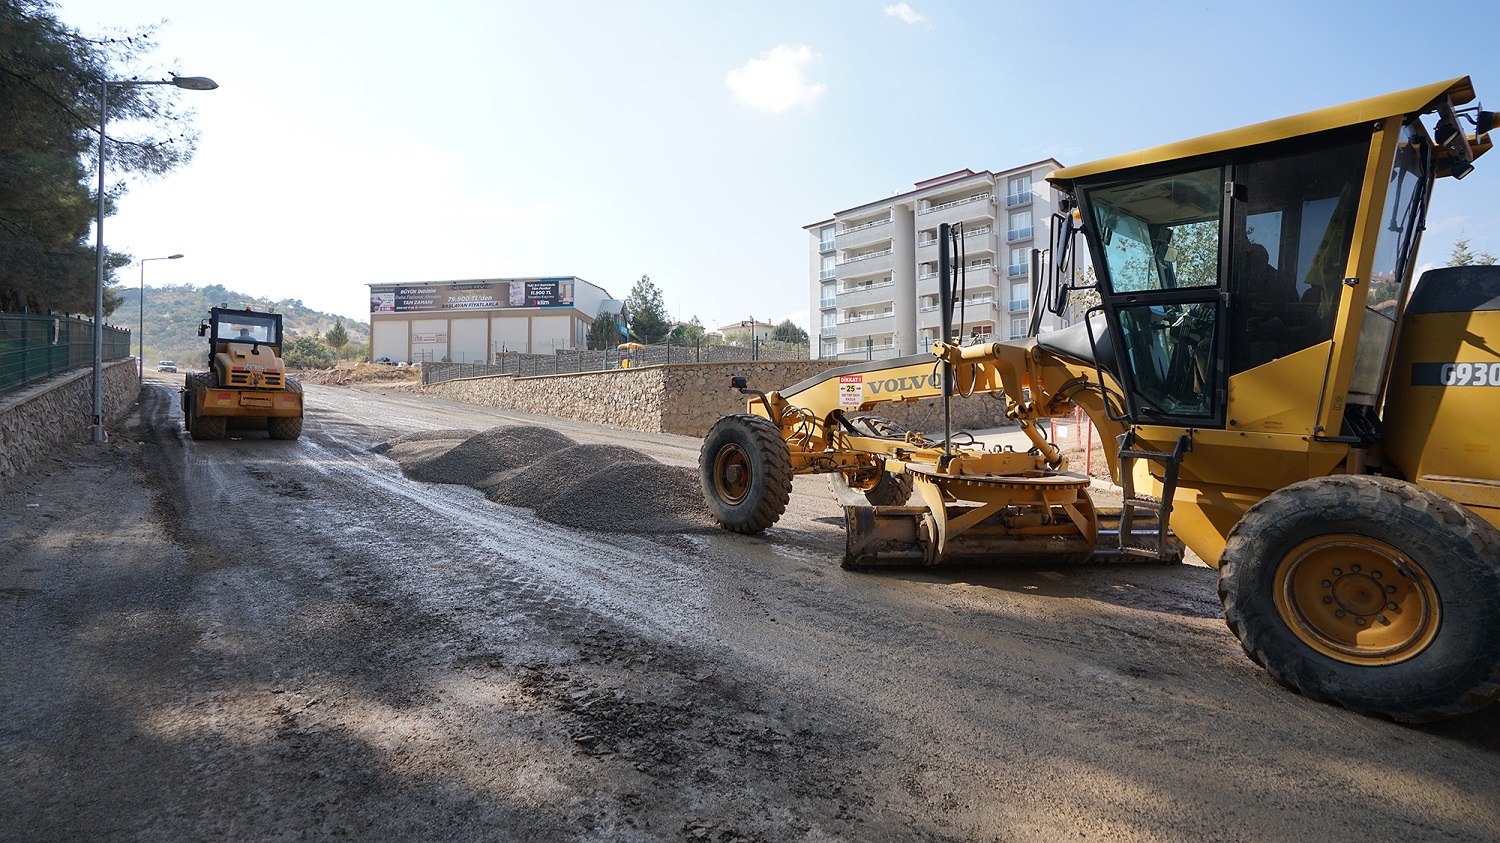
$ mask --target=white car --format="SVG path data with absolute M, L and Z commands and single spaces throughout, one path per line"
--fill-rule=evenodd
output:
M 160 372 L 168 372 L 173 373 L 177 372 L 177 367 L 174 361 L 166 360 L 158 362 L 157 371 Z

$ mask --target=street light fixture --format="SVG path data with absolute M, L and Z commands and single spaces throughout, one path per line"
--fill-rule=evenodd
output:
M 104 246 L 102 232 L 105 213 L 105 198 L 104 187 L 108 90 L 110 86 L 129 87 L 156 85 L 169 85 L 188 90 L 213 90 L 219 85 L 208 77 L 187 77 L 175 76 L 167 80 L 100 80 L 99 145 L 97 161 L 96 278 L 96 291 L 94 314 L 93 397 L 93 422 L 91 426 L 92 440 L 97 443 L 104 441 L 102 376 L 103 338 Z
M 140 290 L 139 307 L 138 346 L 139 378 L 143 380 L 144 374 L 144 332 L 143 328 L 144 322 L 144 263 L 151 260 L 174 259 L 179 259 L 185 256 L 181 253 L 164 257 L 146 258 L 140 259 Z

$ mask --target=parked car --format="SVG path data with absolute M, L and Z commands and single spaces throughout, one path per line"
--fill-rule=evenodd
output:
M 383 356 L 374 360 L 374 364 L 381 365 L 394 365 L 395 361 L 388 357 Z
M 168 372 L 173 373 L 177 372 L 177 367 L 174 361 L 166 360 L 158 362 L 157 371 L 160 372 Z

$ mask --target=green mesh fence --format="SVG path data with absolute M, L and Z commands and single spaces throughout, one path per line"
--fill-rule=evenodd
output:
M 94 345 L 94 322 L 75 317 L 24 314 L 0 313 L 0 393 L 17 389 L 71 369 L 92 364 Z M 105 325 L 103 337 L 103 359 L 107 361 L 128 358 L 130 354 L 131 331 Z

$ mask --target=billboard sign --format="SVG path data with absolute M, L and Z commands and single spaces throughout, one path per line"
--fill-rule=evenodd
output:
M 371 313 L 405 313 L 427 311 L 548 307 L 564 307 L 573 305 L 573 278 L 444 283 L 406 287 L 371 288 Z

